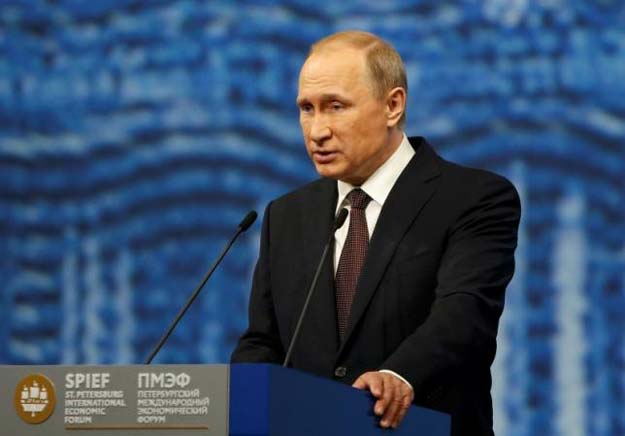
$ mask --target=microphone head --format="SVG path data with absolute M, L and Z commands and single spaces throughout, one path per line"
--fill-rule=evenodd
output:
M 255 221 L 257 217 L 257 212 L 253 210 L 248 213 L 240 223 L 238 227 L 243 232 L 247 230 Z
M 346 208 L 342 208 L 338 213 L 335 219 L 333 232 L 334 231 L 335 231 L 342 227 L 348 215 L 348 211 Z

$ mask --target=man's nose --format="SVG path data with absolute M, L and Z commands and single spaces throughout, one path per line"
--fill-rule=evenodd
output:
M 315 115 L 311 123 L 310 130 L 310 139 L 318 143 L 321 143 L 331 137 L 332 131 L 325 117 L 321 115 Z

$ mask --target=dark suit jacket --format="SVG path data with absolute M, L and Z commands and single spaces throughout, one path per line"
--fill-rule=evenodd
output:
M 389 368 L 406 378 L 414 388 L 416 404 L 452 413 L 452 435 L 471 435 L 492 434 L 492 412 L 490 367 L 495 355 L 498 321 L 503 308 L 505 289 L 513 274 L 520 204 L 516 190 L 506 179 L 485 171 L 462 167 L 441 159 L 422 138 L 410 138 L 416 154 L 402 173 L 385 202 L 373 234 L 353 305 L 345 340 L 341 345 L 337 332 L 332 256 L 328 256 L 292 356 L 293 367 L 350 384 L 365 371 Z M 265 212 L 259 258 L 254 277 L 249 310 L 249 327 L 240 340 L 232 356 L 232 362 L 282 362 L 315 269 L 332 226 L 338 196 L 335 180 L 320 179 L 270 203 Z

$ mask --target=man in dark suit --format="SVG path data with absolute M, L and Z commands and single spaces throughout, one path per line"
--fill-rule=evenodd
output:
M 308 153 L 322 178 L 270 203 L 265 212 L 259 258 L 254 276 L 249 313 L 249 326 L 232 354 L 232 362 L 282 362 L 316 266 L 338 210 L 344 207 L 350 211 L 349 223 L 335 233 L 333 252 L 324 266 L 291 359 L 293 367 L 370 390 L 377 399 L 373 407 L 383 427 L 397 427 L 411 402 L 452 414 L 452 435 L 493 435 L 490 367 L 495 355 L 498 321 L 503 308 L 505 288 L 512 277 L 520 211 L 519 198 L 513 186 L 503 178 L 489 172 L 461 167 L 441 159 L 423 138 L 407 138 L 403 131 L 407 84 L 403 63 L 394 48 L 375 36 L 364 32 L 341 32 L 315 43 L 300 73 L 298 99 L 300 119 Z

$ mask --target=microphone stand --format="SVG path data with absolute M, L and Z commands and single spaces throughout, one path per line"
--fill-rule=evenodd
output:
M 223 249 L 219 256 L 205 275 L 200 283 L 188 299 L 175 318 L 165 333 L 161 338 L 145 361 L 145 365 L 149 365 L 160 350 L 189 308 L 195 300 L 206 283 L 240 234 L 247 230 L 257 218 L 257 213 L 254 211 L 250 211 L 239 225 L 235 233 Z
M 316 270 L 304 304 L 291 340 L 282 366 L 287 367 L 289 363 L 293 349 L 298 337 L 301 326 L 312 296 L 314 292 L 320 273 L 336 230 L 342 227 L 348 214 L 347 209 L 342 208 L 337 215 L 329 238 L 325 246 L 319 263 Z

